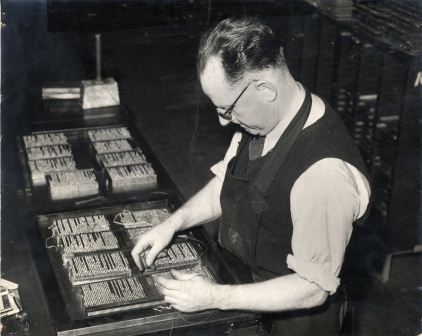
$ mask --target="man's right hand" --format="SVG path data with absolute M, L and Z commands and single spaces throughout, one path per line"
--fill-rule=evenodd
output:
M 137 242 L 131 253 L 134 260 L 141 271 L 144 271 L 146 267 L 151 267 L 154 261 L 162 250 L 168 246 L 176 232 L 188 229 L 194 226 L 209 222 L 221 216 L 220 195 L 223 182 L 220 178 L 214 177 L 211 181 L 187 202 L 182 206 L 165 221 L 139 237 Z
M 174 228 L 176 227 L 174 222 L 176 218 L 169 217 L 165 222 L 158 225 L 147 232 L 140 236 L 135 246 L 131 252 L 131 254 L 136 264 L 141 271 L 143 271 L 152 265 L 158 254 L 162 251 L 168 246 L 177 230 Z

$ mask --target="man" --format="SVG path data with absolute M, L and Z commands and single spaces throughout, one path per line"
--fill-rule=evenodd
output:
M 173 273 L 176 280 L 160 279 L 166 301 L 180 311 L 190 312 L 213 308 L 225 310 L 232 309 L 274 313 L 274 324 L 270 327 L 272 335 L 328 335 L 337 333 L 339 313 L 332 297 L 339 285 L 339 273 L 343 262 L 345 250 L 352 232 L 352 223 L 363 218 L 367 208 L 370 192 L 366 170 L 358 152 L 342 123 L 332 109 L 319 98 L 311 94 L 293 79 L 286 65 L 282 49 L 277 44 L 272 30 L 257 19 L 225 19 L 202 37 L 198 57 L 198 73 L 203 91 L 216 107 L 220 123 L 225 125 L 231 122 L 240 126 L 233 139 L 224 159 L 211 168 L 215 176 L 209 183 L 167 220 L 141 237 L 132 252 L 135 261 L 140 268 L 151 265 L 158 253 L 166 247 L 176 232 L 222 217 L 218 238 L 222 247 L 250 267 L 253 282 L 239 285 L 221 285 L 194 274 Z

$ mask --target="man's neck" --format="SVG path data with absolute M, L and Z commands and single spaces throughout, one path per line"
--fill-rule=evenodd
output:
M 301 85 L 294 81 L 286 91 L 288 98 L 278 97 L 280 98 L 277 103 L 280 115 L 280 122 L 274 128 L 271 132 L 267 134 L 267 138 L 271 138 L 278 139 L 285 130 L 297 113 L 302 105 L 305 97 L 305 91 Z

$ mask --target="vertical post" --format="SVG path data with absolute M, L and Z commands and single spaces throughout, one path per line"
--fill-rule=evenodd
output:
M 95 34 L 95 44 L 96 62 L 96 79 L 97 81 L 101 81 L 102 80 L 101 71 L 101 34 Z

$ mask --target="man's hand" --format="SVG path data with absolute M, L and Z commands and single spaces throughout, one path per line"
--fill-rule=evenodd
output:
M 141 271 L 144 271 L 146 267 L 151 267 L 158 254 L 165 248 L 169 245 L 176 231 L 177 231 L 174 224 L 174 219 L 170 218 L 168 219 L 159 225 L 158 225 L 142 235 L 137 242 L 131 253 L 134 260 L 136 264 Z
M 193 312 L 216 308 L 218 299 L 217 294 L 219 285 L 208 278 L 196 273 L 183 273 L 175 270 L 171 270 L 172 275 L 175 277 L 175 280 L 158 277 L 157 280 L 161 286 L 165 301 L 171 304 L 171 306 L 180 311 L 185 312 Z
M 218 218 L 221 214 L 220 195 L 223 181 L 215 176 L 209 183 L 165 221 L 152 229 L 140 237 L 132 251 L 132 256 L 139 269 L 143 271 L 147 267 L 151 267 L 156 257 L 170 242 L 177 231 L 185 230 L 192 227 L 205 223 Z

